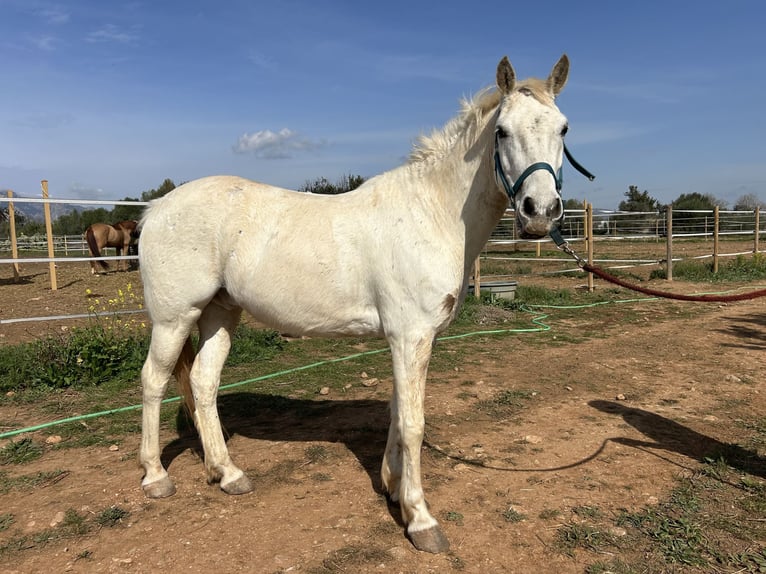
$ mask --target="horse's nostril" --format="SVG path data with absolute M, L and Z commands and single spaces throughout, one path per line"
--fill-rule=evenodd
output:
M 522 209 L 523 213 L 528 217 L 533 217 L 537 214 L 535 201 L 530 197 L 526 197 L 523 202 Z
M 554 220 L 558 220 L 562 218 L 564 213 L 562 200 L 561 202 L 560 198 L 548 211 L 547 213 L 550 218 Z

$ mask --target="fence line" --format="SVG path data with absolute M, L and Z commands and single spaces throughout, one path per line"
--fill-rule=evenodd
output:
M 668 278 L 672 280 L 672 262 L 681 260 L 672 256 L 672 244 L 675 239 L 696 238 L 709 238 L 714 242 L 713 256 L 715 267 L 719 257 L 745 254 L 719 254 L 717 244 L 720 237 L 753 237 L 754 245 L 752 253 L 758 253 L 760 236 L 766 233 L 761 221 L 759 207 L 752 211 L 734 210 L 674 210 L 669 206 L 661 211 L 639 212 L 626 212 L 606 210 L 594 210 L 592 205 L 586 203 L 583 209 L 566 210 L 562 233 L 569 242 L 584 242 L 586 249 L 594 249 L 601 241 L 653 241 L 666 243 L 668 255 L 664 258 L 649 260 L 642 259 L 606 260 L 593 257 L 595 263 L 621 263 L 641 265 L 668 264 Z M 14 276 L 18 280 L 17 272 L 19 263 L 48 263 L 51 267 L 51 286 L 55 290 L 55 263 L 90 261 L 88 246 L 81 236 L 51 236 L 49 213 L 46 217 L 46 237 L 16 237 L 14 229 L 13 203 L 29 203 L 83 205 L 132 205 L 145 206 L 149 202 L 121 200 L 47 199 L 47 181 L 42 181 L 44 199 L 14 197 L 9 190 L 7 199 L 0 197 L 0 205 L 8 202 L 11 227 L 11 238 L 0 242 L 0 252 L 11 246 L 11 258 L 0 258 L 0 264 L 13 264 Z M 566 261 L 567 259 L 540 258 L 540 249 L 551 239 L 523 240 L 515 237 L 514 211 L 509 210 L 497 225 L 486 247 L 512 245 L 516 250 L 520 244 L 534 244 L 537 252 L 537 258 L 523 257 L 523 261 Z M 43 250 L 48 247 L 49 257 L 19 257 L 18 250 Z M 137 260 L 137 255 L 118 257 L 102 257 L 108 260 Z M 84 255 L 80 257 L 70 255 L 78 252 Z M 64 257 L 56 256 L 63 250 Z
M 766 234 L 760 222 L 760 210 L 757 206 L 753 211 L 689 210 L 674 210 L 671 205 L 661 212 L 632 212 L 594 211 L 592 205 L 586 203 L 584 209 L 568 210 L 562 228 L 565 239 L 570 243 L 583 242 L 588 255 L 580 254 L 590 263 L 596 264 L 613 263 L 626 263 L 612 269 L 622 269 L 634 266 L 666 265 L 666 278 L 672 281 L 672 263 L 683 260 L 672 255 L 674 239 L 711 238 L 713 245 L 711 254 L 691 257 L 687 259 L 713 259 L 713 270 L 717 272 L 719 258 L 738 256 L 764 252 L 759 249 L 760 236 Z M 479 259 L 533 262 L 572 262 L 571 258 L 541 257 L 541 244 L 554 244 L 550 238 L 531 241 L 515 239 L 514 213 L 509 211 L 501 220 Z M 652 240 L 666 243 L 666 257 L 653 259 L 601 259 L 594 256 L 593 250 L 601 241 Z M 530 243 L 536 246 L 536 257 L 491 257 L 485 254 L 492 246 L 513 246 L 516 250 L 519 243 Z M 753 239 L 753 249 L 745 252 L 721 254 L 719 248 L 719 239 L 723 236 L 731 237 L 740 236 Z M 474 292 L 479 293 L 482 280 L 478 258 L 474 272 Z M 616 232 L 640 229 L 642 233 L 633 235 Z M 593 290 L 593 274 L 588 272 L 588 288 Z M 561 273 L 580 270 L 576 268 L 551 273 Z M 675 233 L 679 227 L 687 232 Z M 630 216 L 639 222 L 627 221 Z M 700 218 L 696 215 L 702 213 L 705 217 Z

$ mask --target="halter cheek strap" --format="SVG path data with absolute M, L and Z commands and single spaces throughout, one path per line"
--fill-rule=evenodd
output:
M 515 196 L 520 190 L 525 180 L 534 172 L 541 169 L 549 172 L 554 178 L 556 190 L 560 195 L 563 184 L 563 172 L 561 167 L 557 172 L 548 162 L 537 162 L 532 164 L 524 170 L 515 182 L 511 185 L 502 166 L 499 153 L 499 137 L 496 133 L 494 158 L 496 179 L 501 183 L 507 194 L 510 200 L 512 205 L 515 205 Z M 564 155 L 574 168 L 586 177 L 591 181 L 596 177 L 588 171 L 580 164 L 575 160 L 564 144 Z

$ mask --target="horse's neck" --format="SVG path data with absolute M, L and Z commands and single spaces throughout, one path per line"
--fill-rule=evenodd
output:
M 464 230 L 464 236 L 466 265 L 470 267 L 483 248 L 507 208 L 508 200 L 504 192 L 498 187 L 494 177 L 493 158 L 493 142 L 491 138 L 491 130 L 482 129 L 478 140 L 473 142 L 458 142 L 449 153 L 430 164 L 424 175 L 428 180 L 438 206 L 433 206 L 442 213 L 448 223 Z

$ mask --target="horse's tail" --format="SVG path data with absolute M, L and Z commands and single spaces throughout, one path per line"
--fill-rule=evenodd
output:
M 92 227 L 88 227 L 85 234 L 86 241 L 92 256 L 97 258 L 101 256 L 99 247 L 93 231 Z M 108 269 L 109 267 L 107 262 L 103 260 L 98 260 L 99 265 L 104 269 Z
M 174 368 L 174 374 L 176 381 L 178 391 L 182 398 L 183 402 L 183 408 L 179 415 L 177 422 L 180 431 L 187 431 L 191 426 L 192 421 L 195 427 L 197 419 L 195 415 L 196 408 L 193 393 L 191 387 L 190 374 L 191 368 L 196 354 L 190 337 L 186 339 L 183 348 Z

